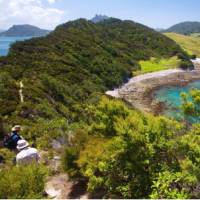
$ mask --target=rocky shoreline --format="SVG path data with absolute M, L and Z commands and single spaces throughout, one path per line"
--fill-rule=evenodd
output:
M 163 103 L 159 103 L 154 100 L 154 91 L 158 90 L 160 88 L 168 86 L 178 86 L 182 87 L 193 81 L 198 80 L 200 80 L 200 62 L 194 61 L 193 61 L 195 66 L 195 70 L 189 71 L 187 69 L 187 71 L 179 69 L 173 69 L 167 70 L 151 73 L 146 74 L 135 77 L 129 80 L 129 82 L 124 85 L 120 88 L 112 91 L 107 91 L 106 94 L 113 97 L 122 99 L 127 102 L 135 108 L 145 112 L 150 112 L 156 114 L 156 115 L 160 113 L 163 109 L 165 105 Z

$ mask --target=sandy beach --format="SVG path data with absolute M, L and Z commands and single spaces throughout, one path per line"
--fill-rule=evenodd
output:
M 153 96 L 153 92 L 157 89 L 166 86 L 172 85 L 179 86 L 183 86 L 187 84 L 192 81 L 200 79 L 200 70 L 198 66 L 200 65 L 200 60 L 199 58 L 195 60 L 193 60 L 193 62 L 195 66 L 195 70 L 172 69 L 160 71 L 137 76 L 130 79 L 129 82 L 118 88 L 112 91 L 107 91 L 106 94 L 113 97 L 123 99 L 134 107 L 140 110 L 147 112 L 159 113 L 159 110 L 162 105 L 159 104 L 155 102 Z

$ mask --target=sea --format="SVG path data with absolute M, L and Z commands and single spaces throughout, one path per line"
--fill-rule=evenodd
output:
M 11 45 L 12 44 L 17 41 L 22 41 L 32 38 L 30 37 L 0 37 L 0 56 L 6 56 L 8 54 L 9 50 L 9 49 Z
M 165 103 L 163 104 L 165 105 L 164 107 L 163 114 L 171 118 L 174 118 L 178 120 L 183 120 L 184 118 L 184 116 L 181 110 L 181 105 L 182 103 L 180 95 L 184 92 L 187 93 L 192 89 L 200 89 L 200 80 L 198 80 L 190 83 L 184 87 L 172 86 L 164 87 L 154 92 L 154 97 L 157 102 Z M 196 121 L 198 119 L 191 118 L 191 122 L 200 122 L 198 121 L 200 120 Z

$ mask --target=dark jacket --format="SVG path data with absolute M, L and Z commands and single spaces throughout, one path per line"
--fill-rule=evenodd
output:
M 4 147 L 5 147 L 12 150 L 16 149 L 17 145 L 17 142 L 23 138 L 18 134 L 18 133 L 14 131 L 15 132 L 12 132 L 10 136 L 6 136 L 4 139 Z

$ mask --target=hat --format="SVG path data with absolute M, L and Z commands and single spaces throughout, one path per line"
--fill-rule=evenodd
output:
M 17 149 L 20 150 L 21 150 L 29 146 L 29 143 L 25 140 L 19 140 L 17 143 Z
M 16 125 L 10 130 L 14 131 L 18 131 L 22 128 L 21 127 L 20 125 Z

